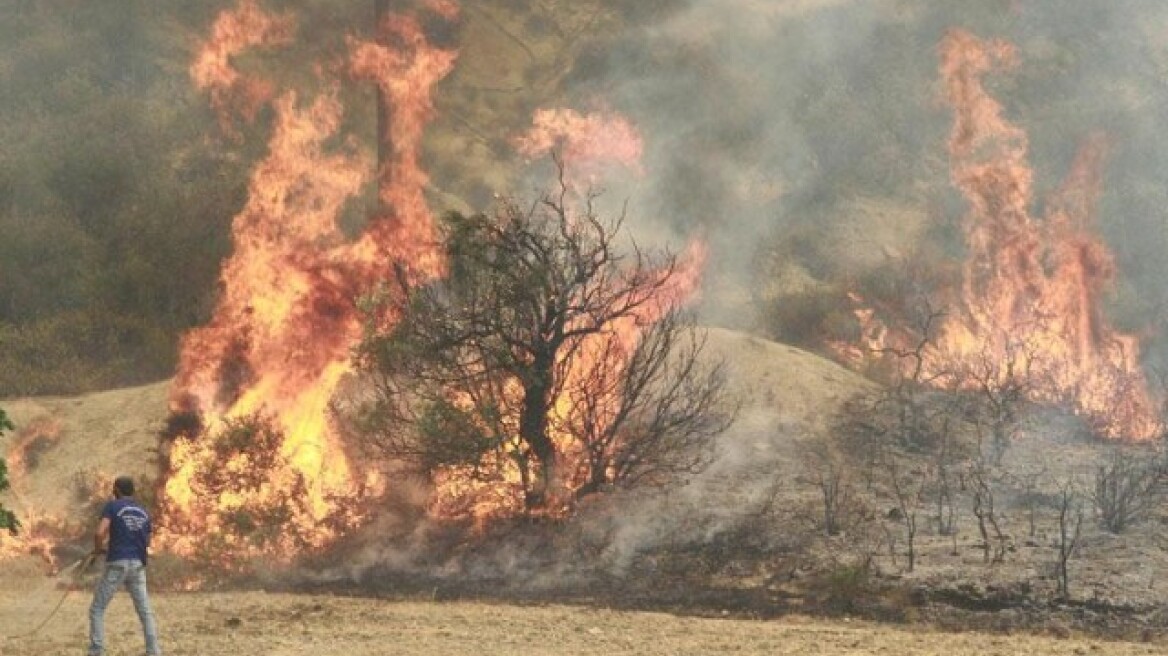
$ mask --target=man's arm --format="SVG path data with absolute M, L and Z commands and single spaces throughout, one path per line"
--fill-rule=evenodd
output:
M 94 535 L 94 554 L 106 553 L 109 535 L 110 521 L 109 517 L 102 517 L 98 525 Z

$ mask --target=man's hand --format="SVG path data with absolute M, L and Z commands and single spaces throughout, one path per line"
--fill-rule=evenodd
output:
M 109 535 L 110 521 L 109 517 L 103 517 L 99 522 L 94 535 L 94 554 L 101 554 L 106 552 Z

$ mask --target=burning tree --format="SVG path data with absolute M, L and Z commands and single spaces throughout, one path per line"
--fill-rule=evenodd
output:
M 634 245 L 623 251 L 617 241 L 625 214 L 609 221 L 596 215 L 593 193 L 584 197 L 580 214 L 568 208 L 569 189 L 562 176 L 559 191 L 527 206 L 505 199 L 493 214 L 447 215 L 444 234 L 449 276 L 419 285 L 401 268 L 393 282 L 366 304 L 367 332 L 358 354 L 360 367 L 374 379 L 372 398 L 355 412 L 357 431 L 381 453 L 412 463 L 430 475 L 451 500 L 474 505 L 490 497 L 490 512 L 564 513 L 580 498 L 609 487 L 663 482 L 676 475 L 699 470 L 707 460 L 712 439 L 732 421 L 721 363 L 708 364 L 701 358 L 705 341 L 681 312 L 680 304 L 696 287 L 696 263 L 667 252 L 649 253 Z M 385 317 L 401 318 L 389 329 Z

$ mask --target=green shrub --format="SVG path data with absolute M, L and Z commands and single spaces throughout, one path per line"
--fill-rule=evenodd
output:
M 19 531 L 20 523 L 14 513 L 0 504 L 0 529 L 5 529 L 14 535 Z M 0 492 L 7 490 L 10 485 L 7 476 L 7 466 L 4 460 L 0 458 Z M 0 434 L 4 431 L 14 429 L 13 425 L 6 415 L 2 408 L 0 411 Z

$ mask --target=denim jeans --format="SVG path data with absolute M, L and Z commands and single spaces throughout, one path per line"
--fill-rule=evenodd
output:
M 104 612 L 117 590 L 124 585 L 129 592 L 141 623 L 145 639 L 146 652 L 150 656 L 161 656 L 155 619 L 149 601 L 146 585 L 145 567 L 139 559 L 107 561 L 103 574 L 98 580 L 89 613 L 90 623 L 90 641 L 88 652 L 89 656 L 101 656 L 104 646 Z

